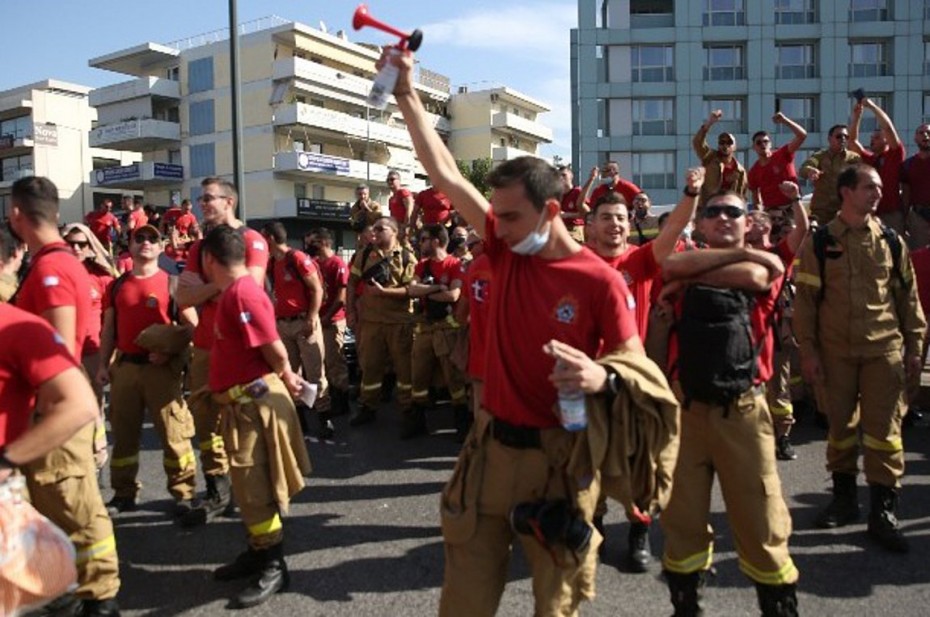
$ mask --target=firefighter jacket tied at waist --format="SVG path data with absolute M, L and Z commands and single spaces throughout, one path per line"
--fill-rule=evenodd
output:
M 618 374 L 620 387 L 610 406 L 608 397 L 597 395 L 587 397 L 588 428 L 576 440 L 568 466 L 570 474 L 577 478 L 590 475 L 596 470 L 601 472 L 602 492 L 623 504 L 629 513 L 638 510 L 644 514 L 655 514 L 667 504 L 672 489 L 672 478 L 678 454 L 680 433 L 680 408 L 665 376 L 656 364 L 641 354 L 626 352 L 614 352 L 599 359 L 598 363 L 611 368 Z

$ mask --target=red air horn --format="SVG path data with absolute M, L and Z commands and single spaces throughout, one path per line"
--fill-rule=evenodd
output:
M 401 49 L 407 49 L 416 52 L 422 43 L 423 34 L 419 29 L 415 29 L 412 33 L 408 34 L 376 19 L 370 15 L 366 4 L 360 4 L 354 12 L 352 24 L 355 30 L 359 30 L 365 26 L 369 26 L 399 37 L 401 40 L 398 46 Z

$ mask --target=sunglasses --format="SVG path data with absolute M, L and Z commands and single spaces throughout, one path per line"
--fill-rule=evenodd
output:
M 735 143 L 733 141 L 727 140 L 722 140 L 718 141 L 719 146 L 720 145 L 725 145 L 727 146 L 732 145 Z
M 759 146 L 770 143 L 770 139 L 759 139 L 754 142 L 756 146 Z
M 735 220 L 745 215 L 745 211 L 741 207 L 730 205 L 713 205 L 704 208 L 702 217 L 706 219 L 712 219 L 717 218 L 723 213 L 728 219 Z
M 848 134 L 837 134 L 833 136 L 835 137 L 834 138 L 838 140 L 848 140 L 849 136 Z
M 136 234 L 133 238 L 137 244 L 141 244 L 147 241 L 152 244 L 159 242 L 159 237 L 152 234 Z
M 71 246 L 71 247 L 86 248 L 90 245 L 89 241 L 66 240 L 67 244 Z

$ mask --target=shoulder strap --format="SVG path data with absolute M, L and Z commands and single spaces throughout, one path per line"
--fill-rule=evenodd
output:
M 889 246 L 892 256 L 892 268 L 896 277 L 902 288 L 907 290 L 908 286 L 905 280 L 901 269 L 902 247 L 900 238 L 895 230 L 887 226 L 879 220 L 882 237 Z
M 109 298 L 110 308 L 112 308 L 114 316 L 114 330 L 117 326 L 117 306 L 116 301 L 119 291 L 132 272 L 126 271 L 114 280 L 110 288 Z
M 169 274 L 168 281 L 168 294 L 169 302 L 168 313 L 169 317 L 173 323 L 180 323 L 180 309 L 175 298 L 179 282 L 179 276 Z
M 822 302 L 825 292 L 825 282 L 824 278 L 825 272 L 825 252 L 830 236 L 829 231 L 826 225 L 821 225 L 814 233 L 812 239 L 812 245 L 814 253 L 818 263 L 820 286 L 817 299 L 818 303 Z

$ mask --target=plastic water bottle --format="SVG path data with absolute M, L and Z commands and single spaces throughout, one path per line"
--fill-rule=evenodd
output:
M 379 110 L 383 110 L 387 105 L 389 97 L 392 95 L 399 73 L 398 69 L 390 60 L 386 62 L 377 75 L 370 91 L 367 100 L 368 105 L 373 108 Z M 392 49 L 391 54 L 398 53 Z
M 587 419 L 585 403 L 585 396 L 584 392 L 578 389 L 558 389 L 558 400 L 560 421 L 564 429 L 571 431 L 577 431 L 584 430 L 587 426 Z

